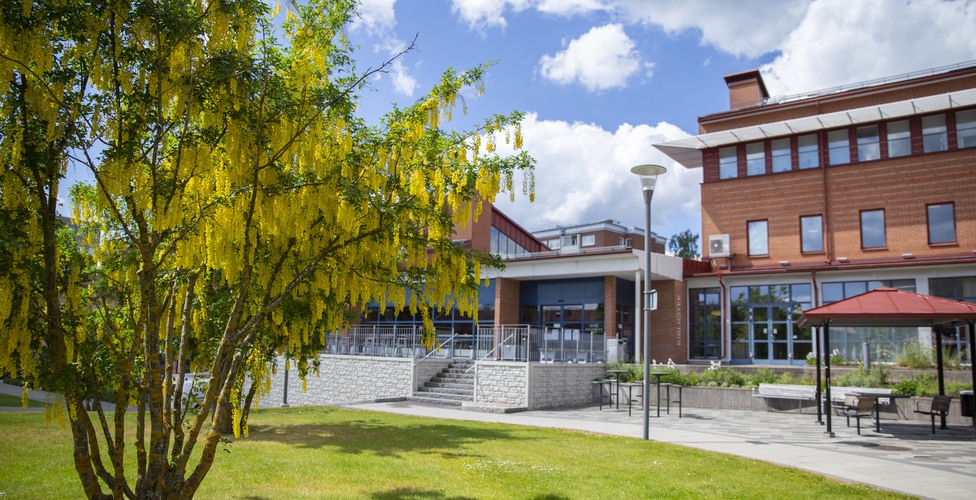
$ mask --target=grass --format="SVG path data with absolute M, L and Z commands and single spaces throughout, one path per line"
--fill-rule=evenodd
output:
M 537 499 L 590 498 L 781 498 L 905 498 L 862 485 L 847 484 L 810 473 L 756 461 L 662 443 L 588 433 L 484 423 L 443 420 L 333 408 L 295 408 L 254 412 L 249 437 L 224 445 L 199 493 L 198 498 L 357 498 L 390 499 L 528 498 Z M 0 497 L 23 498 L 81 497 L 81 489 L 72 467 L 69 430 L 45 422 L 42 414 L 34 412 L 0 412 L 0 445 L 5 457 L 0 472 Z
M 20 397 L 3 394 L 0 394 L 0 407 L 22 407 L 22 401 Z M 43 407 L 45 403 L 41 402 L 32 400 L 28 400 L 28 407 Z

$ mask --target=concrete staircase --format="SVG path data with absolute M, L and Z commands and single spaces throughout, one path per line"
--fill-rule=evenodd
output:
M 433 377 L 421 387 L 417 389 L 409 400 L 418 402 L 454 406 L 461 406 L 463 402 L 473 402 L 475 378 L 473 368 L 474 362 L 470 360 L 454 360 L 449 366 Z

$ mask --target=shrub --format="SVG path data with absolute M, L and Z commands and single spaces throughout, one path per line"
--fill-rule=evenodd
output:
M 847 373 L 833 378 L 832 382 L 839 386 L 867 387 L 874 388 L 882 388 L 888 386 L 888 377 L 891 369 L 885 365 L 877 365 L 869 370 L 861 366 Z
M 933 366 L 932 360 L 933 358 L 933 347 L 922 342 L 915 342 L 907 344 L 903 353 L 895 361 L 895 366 L 910 368 L 929 368 Z

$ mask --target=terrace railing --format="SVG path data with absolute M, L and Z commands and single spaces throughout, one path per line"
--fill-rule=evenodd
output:
M 606 339 L 604 334 L 564 328 L 540 328 L 528 325 L 504 325 L 478 328 L 477 335 L 456 333 L 449 330 L 437 330 L 434 348 L 424 346 L 422 340 L 422 326 L 392 327 L 373 325 L 365 325 L 348 328 L 328 335 L 325 352 L 332 354 L 389 357 L 408 357 L 417 359 L 438 358 L 464 358 L 476 360 L 537 361 L 552 363 L 597 363 L 606 361 Z

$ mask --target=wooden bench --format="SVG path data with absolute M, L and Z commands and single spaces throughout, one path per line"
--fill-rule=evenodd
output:
M 859 387 L 837 386 L 831 386 L 831 403 L 836 406 L 844 403 L 846 395 L 859 393 L 882 394 L 891 394 L 891 388 L 871 388 Z M 882 404 L 887 404 L 886 400 L 885 402 L 879 402 Z
M 948 414 L 952 396 L 940 395 L 938 396 L 934 396 L 930 402 L 928 410 L 922 410 L 919 403 L 925 403 L 922 401 L 916 401 L 916 408 L 915 413 L 927 415 L 931 416 L 932 428 L 932 433 L 935 434 L 935 416 L 945 417 Z
M 869 417 L 873 416 L 876 408 L 876 399 L 873 397 L 868 397 L 860 398 L 855 395 L 849 395 L 845 397 L 844 404 L 843 415 L 847 417 L 847 425 L 849 428 L 850 422 L 850 418 L 856 418 L 857 434 L 861 435 L 860 426 L 860 419 L 864 417 Z
M 802 401 L 816 401 L 816 387 L 811 385 L 770 384 L 762 382 L 754 393 L 754 397 L 763 398 L 766 402 L 767 412 L 769 409 L 768 399 L 774 399 L 797 400 L 802 406 Z

